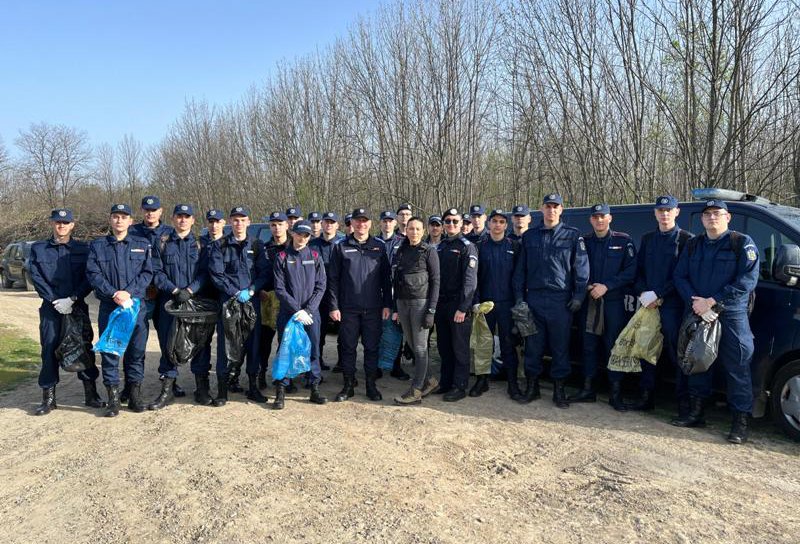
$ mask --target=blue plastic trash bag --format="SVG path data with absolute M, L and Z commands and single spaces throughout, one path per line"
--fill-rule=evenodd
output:
M 403 336 L 401 326 L 397 323 L 390 319 L 383 320 L 382 331 L 379 347 L 379 352 L 378 367 L 383 370 L 392 370 L 394 362 L 402 346 Z
M 282 336 L 278 353 L 273 363 L 272 376 L 274 380 L 281 380 L 285 378 L 294 378 L 311 370 L 310 363 L 311 343 L 303 325 L 294 319 L 290 319 L 285 328 Z
M 121 357 L 125 352 L 136 324 L 139 311 L 141 307 L 141 299 L 135 298 L 131 307 L 127 308 L 119 307 L 110 314 L 108 323 L 99 340 L 94 346 L 93 350 L 97 353 L 106 353 Z

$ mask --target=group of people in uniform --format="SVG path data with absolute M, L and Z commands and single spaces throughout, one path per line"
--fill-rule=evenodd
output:
M 754 346 L 747 313 L 758 278 L 758 252 L 750 236 L 727 229 L 731 216 L 724 201 L 706 201 L 702 214 L 704 232 L 694 236 L 677 225 L 680 209 L 674 196 L 660 196 L 654 204 L 655 227 L 636 245 L 628 234 L 611 230 L 612 209 L 604 202 L 590 208 L 588 233 L 562 222 L 563 198 L 556 193 L 545 195 L 540 208 L 542 220 L 531 227 L 531 210 L 524 204 L 505 210 L 472 205 L 465 214 L 453 207 L 426 219 L 413 215 L 410 204 L 379 213 L 377 235 L 373 235 L 372 213 L 360 207 L 345 216 L 342 234 L 337 212 L 313 212 L 305 219 L 296 206 L 267 216 L 272 237 L 266 244 L 248 232 L 252 212 L 239 205 L 226 214 L 216 208 L 205 212 L 206 234 L 195 237 L 195 211 L 190 204 L 175 205 L 169 226 L 163 220 L 160 198 L 146 195 L 141 204 L 143 220 L 134 225 L 131 207 L 115 203 L 109 213 L 109 233 L 89 243 L 72 238 L 75 219 L 69 208 L 51 211 L 52 238 L 32 245 L 30 273 L 40 298 L 42 365 L 39 382 L 44 398 L 35 413 L 42 416 L 55 409 L 59 367 L 55 352 L 60 340 L 61 315 L 87 308 L 85 299 L 93 290 L 99 301 L 98 329 L 103 332 L 114 309 L 143 301 L 131 339 L 123 357 L 102 353 L 100 371 L 92 364 L 78 375 L 84 387 L 86 405 L 116 417 L 123 402 L 134 412 L 161 409 L 186 393 L 177 385 L 179 368 L 165 353 L 173 318 L 164 308 L 171 299 L 179 303 L 198 297 L 277 307 L 277 319 L 267 324 L 256 310 L 256 325 L 243 344 L 248 399 L 265 404 L 269 358 L 290 319 L 301 323 L 311 340 L 310 372 L 304 377 L 312 404 L 328 402 L 319 389 L 323 370 L 331 370 L 321 356 L 330 322 L 338 322 L 337 363 L 332 370 L 343 374 L 343 387 L 334 400 L 343 402 L 355 395 L 358 342 L 362 345 L 366 398 L 380 402 L 378 358 L 383 324 L 389 318 L 399 323 L 414 370 L 412 377 L 403 370 L 399 353 L 390 375 L 410 382 L 408 389 L 393 402 L 413 406 L 432 393 L 451 403 L 487 392 L 491 376 L 479 373 L 469 389 L 471 324 L 481 302 L 494 302 L 486 323 L 499 340 L 500 375 L 506 380 L 509 399 L 522 403 L 538 400 L 547 351 L 555 407 L 596 400 L 596 382 L 627 319 L 625 296 L 632 293 L 643 307 L 658 308 L 664 340 L 663 353 L 675 369 L 678 413 L 672 423 L 683 428 L 705 425 L 704 407 L 711 394 L 711 371 L 686 377 L 677 370 L 679 327 L 689 312 L 706 321 L 719 320 L 722 331 L 718 358 L 727 378 L 728 400 L 733 416 L 728 441 L 745 442 L 753 400 L 750 369 Z M 228 362 L 221 315 L 216 327 L 216 396 L 210 391 L 211 341 L 191 362 L 196 404 L 224 406 L 231 393 L 246 392 L 239 382 L 240 368 Z M 655 366 L 643 361 L 638 376 L 639 395 L 633 400 L 622 398 L 623 373 L 609 370 L 609 404 L 618 412 L 654 409 Z M 149 324 L 155 325 L 162 354 L 159 361 L 160 393 L 149 404 L 141 397 Z M 573 320 L 582 336 L 582 387 L 568 396 L 565 384 L 571 372 L 569 349 Z M 512 307 L 527 306 L 536 332 L 521 339 L 512 318 Z M 274 380 L 273 409 L 284 409 L 286 394 L 297 391 L 293 379 Z M 434 328 L 441 369 L 435 377 L 429 365 L 430 330 Z M 102 401 L 95 383 L 101 373 L 108 400 Z

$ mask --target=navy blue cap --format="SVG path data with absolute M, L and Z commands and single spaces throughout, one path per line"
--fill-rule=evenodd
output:
M 517 216 L 523 216 L 530 215 L 530 211 L 528 206 L 526 205 L 517 205 L 513 207 L 512 211 L 512 215 Z
M 412 211 L 411 206 L 410 204 L 406 203 L 400 205 L 397 210 L 397 213 L 404 210 Z
M 563 205 L 563 200 L 560 194 L 556 193 L 546 194 L 543 200 L 543 204 L 552 204 L 550 203 L 556 204 Z
M 161 205 L 159 197 L 152 195 L 148 195 L 143 198 L 141 202 L 141 207 L 143 210 L 152 211 L 161 208 Z
M 494 209 L 489 213 L 488 218 L 490 221 L 493 217 L 497 216 L 500 216 L 507 220 L 506 213 L 504 210 L 500 209 Z
M 70 209 L 64 208 L 56 208 L 51 211 L 50 221 L 69 223 L 73 222 L 73 213 Z
M 232 208 L 229 214 L 230 217 L 238 216 L 242 216 L 249 217 L 250 215 L 250 210 L 246 207 L 240 206 Z
M 393 212 L 389 210 L 385 210 L 380 213 L 380 219 L 382 220 L 387 219 L 396 220 L 396 214 Z
M 428 224 L 438 223 L 440 226 L 443 222 L 442 217 L 438 215 L 431 215 L 428 219 Z
M 611 213 L 610 206 L 605 203 L 600 203 L 591 207 L 591 215 L 606 215 Z
M 274 221 L 288 221 L 287 215 L 279 211 L 274 211 L 268 216 L 268 220 L 269 222 Z
M 484 206 L 477 204 L 473 204 L 470 208 L 470 215 L 475 215 L 479 216 L 484 214 L 485 210 Z
M 286 218 L 293 217 L 297 218 L 302 217 L 302 213 L 300 208 L 298 207 L 290 207 L 286 209 L 285 214 L 288 217 Z
M 663 195 L 656 199 L 654 207 L 658 209 L 662 208 L 673 209 L 678 207 L 678 202 L 676 198 L 670 195 Z
M 346 214 L 344 218 L 345 224 L 346 225 L 350 225 L 352 217 L 352 214 Z
M 132 212 L 130 206 L 126 204 L 115 204 L 111 206 L 110 214 L 117 213 L 123 213 L 128 215 L 132 215 Z
M 301 220 L 296 222 L 292 227 L 292 232 L 295 233 L 312 235 L 312 227 L 309 221 L 305 220 Z
M 451 208 L 444 211 L 441 216 L 444 219 L 448 217 L 449 216 L 457 216 L 461 219 L 461 215 L 456 208 Z
M 224 219 L 224 212 L 219 209 L 211 208 L 213 209 L 208 210 L 206 214 L 206 220 L 210 221 L 213 220 L 218 221 Z
M 473 220 L 472 221 L 472 216 L 468 215 L 464 215 L 462 218 L 463 223 L 465 223 L 472 224 Z
M 706 201 L 702 211 L 704 211 L 710 208 L 717 208 L 722 209 L 727 211 L 728 207 L 725 201 L 721 200 L 710 200 Z
M 370 219 L 369 215 L 366 209 L 362 208 L 358 208 L 353 210 L 353 212 L 349 215 L 351 215 L 351 219 L 356 219 L 361 218 Z
M 337 222 L 339 221 L 339 217 L 336 213 L 331 211 L 328 211 L 323 213 L 322 218 L 324 220 L 328 220 L 332 221 Z
M 308 216 L 307 220 L 312 221 L 321 221 L 322 219 L 322 214 L 319 212 L 311 212 Z
M 184 215 L 193 216 L 194 214 L 192 205 L 186 204 L 179 204 L 174 207 L 173 215 Z

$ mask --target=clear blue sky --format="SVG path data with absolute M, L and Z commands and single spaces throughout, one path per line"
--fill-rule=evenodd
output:
M 265 81 L 278 60 L 297 57 L 326 46 L 344 34 L 359 15 L 370 15 L 380 4 L 378 0 L 293 0 L 275 1 L 239 0 L 143 1 L 1 0 L 0 5 L 0 134 L 9 152 L 16 154 L 13 143 L 19 132 L 34 122 L 60 123 L 87 131 L 92 143 L 115 143 L 128 132 L 148 146 L 159 141 L 189 98 L 201 98 L 215 104 L 225 104 L 242 96 L 250 86 Z

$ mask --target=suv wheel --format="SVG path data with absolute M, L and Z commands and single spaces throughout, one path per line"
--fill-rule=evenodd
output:
M 9 278 L 6 271 L 2 271 L 2 284 L 3 288 L 8 289 L 12 288 L 14 284 L 14 281 Z
M 771 392 L 771 409 L 774 420 L 788 436 L 795 440 L 800 441 L 800 359 L 788 363 L 780 368 L 774 377 Z

